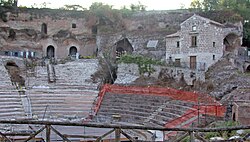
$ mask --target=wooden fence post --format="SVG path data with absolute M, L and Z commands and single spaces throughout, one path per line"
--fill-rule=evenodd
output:
M 50 142 L 50 138 L 51 130 L 51 125 L 46 125 L 46 142 Z
M 120 142 L 120 136 L 121 138 L 120 132 L 121 134 L 121 129 L 115 129 L 115 142 Z

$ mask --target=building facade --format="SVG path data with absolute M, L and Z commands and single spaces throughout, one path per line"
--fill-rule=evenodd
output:
M 241 46 L 242 30 L 242 24 L 240 23 L 237 25 L 228 25 L 222 24 L 195 14 L 180 24 L 180 30 L 173 34 L 167 35 L 166 40 L 166 59 L 167 63 L 176 67 L 181 67 L 188 68 L 192 70 L 205 71 L 213 64 L 219 60 L 223 55 L 229 52 L 234 52 L 237 48 Z

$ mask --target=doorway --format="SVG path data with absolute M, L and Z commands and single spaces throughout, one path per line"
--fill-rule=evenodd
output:
M 77 48 L 75 46 L 71 46 L 73 47 L 70 47 L 69 51 L 69 55 L 72 57 L 76 57 L 77 52 Z
M 51 45 L 47 47 L 47 56 L 48 58 L 52 58 L 55 57 L 55 48 Z
M 196 56 L 190 56 L 190 69 L 191 69 L 195 70 L 196 68 L 196 63 L 197 65 L 196 60 Z

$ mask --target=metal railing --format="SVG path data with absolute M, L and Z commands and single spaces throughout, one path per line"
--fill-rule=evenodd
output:
M 192 62 L 194 63 L 190 62 L 179 62 L 167 61 L 167 65 L 171 67 L 181 68 L 194 70 L 199 71 L 205 71 L 207 67 L 206 63 L 204 62 Z

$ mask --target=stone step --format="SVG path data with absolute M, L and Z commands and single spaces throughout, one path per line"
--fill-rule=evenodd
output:
M 23 110 L 23 108 L 6 108 L 4 109 L 0 109 L 0 115 L 1 113 L 5 113 L 18 112 L 22 112 Z
M 6 119 L 19 118 L 23 118 L 24 117 L 24 113 L 23 113 L 19 111 L 14 111 L 12 112 L 1 112 L 0 115 L 0 119 Z
M 58 107 L 51 106 L 47 107 L 39 107 L 40 108 L 36 107 L 38 108 L 33 108 L 32 111 L 35 112 L 41 112 L 39 111 L 44 112 L 46 109 L 47 108 L 47 111 L 55 111 L 70 112 L 89 112 L 90 110 L 86 108 L 84 110 L 84 107 L 76 109 L 77 108 L 62 107 Z
M 91 104 L 92 106 L 93 101 L 87 101 L 83 102 L 85 101 L 79 102 L 73 102 L 69 103 L 63 100 L 64 101 L 60 100 L 45 100 L 41 101 L 37 100 L 31 100 L 32 107 L 34 107 L 38 105 L 51 105 L 58 106 L 56 105 L 60 106 L 64 106 L 67 105 L 67 106 L 69 105 L 80 106 L 84 105 L 85 107 L 87 104 Z
M 9 98 L 19 98 L 20 99 L 21 98 L 19 94 L 15 94 L 9 93 L 5 94 L 4 92 L 4 94 L 0 93 L 0 99 Z
M 14 102 L 21 102 L 21 99 L 19 98 L 1 98 L 0 101 L 0 103 L 5 102 L 11 102 L 9 103 Z

